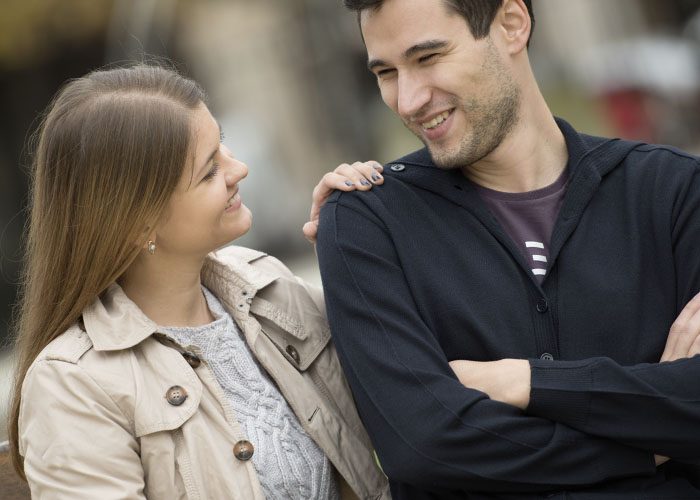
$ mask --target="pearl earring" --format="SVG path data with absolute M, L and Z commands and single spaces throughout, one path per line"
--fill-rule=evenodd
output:
M 156 246 L 155 242 L 151 240 L 149 240 L 147 244 L 147 247 L 148 251 L 151 255 L 155 254 Z

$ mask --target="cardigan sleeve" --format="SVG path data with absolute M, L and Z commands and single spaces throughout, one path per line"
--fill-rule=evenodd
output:
M 637 364 L 632 366 L 622 366 L 611 359 L 605 357 L 574 361 L 553 361 L 531 360 L 531 395 L 528 413 L 561 422 L 587 433 L 612 439 L 682 461 L 700 463 L 700 356 L 670 362 Z M 670 232 L 676 276 L 676 315 L 700 290 L 700 216 L 700 168 L 695 161 L 695 167 L 682 183 L 683 189 L 675 196 L 664 196 L 674 200 L 671 212 L 672 226 Z
M 612 439 L 665 456 L 693 463 L 700 461 L 700 388 L 697 382 L 700 378 L 700 355 L 693 358 L 655 364 L 641 364 L 627 367 L 621 366 L 608 358 L 596 358 L 578 361 L 555 361 L 531 360 L 531 395 L 528 413 L 560 422 L 589 434 Z
M 318 243 L 318 252 L 330 323 L 336 347 L 363 421 L 375 446 L 383 469 L 391 480 L 430 490 L 438 489 L 504 492 L 546 491 L 564 486 L 590 485 L 614 478 L 655 474 L 655 468 L 651 454 L 610 440 L 591 436 L 556 422 L 526 414 L 511 406 L 490 400 L 485 394 L 462 386 L 452 371 L 436 337 L 421 318 L 402 269 L 407 263 L 400 262 L 387 229 L 359 197 L 346 193 L 332 197 L 322 209 Z

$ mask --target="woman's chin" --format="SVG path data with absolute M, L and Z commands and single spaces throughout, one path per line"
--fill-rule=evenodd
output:
M 228 236 L 227 242 L 224 244 L 227 245 L 233 242 L 237 239 L 243 236 L 248 233 L 252 226 L 252 214 L 248 208 L 243 206 L 239 209 L 245 212 L 240 214 L 241 216 L 232 229 Z

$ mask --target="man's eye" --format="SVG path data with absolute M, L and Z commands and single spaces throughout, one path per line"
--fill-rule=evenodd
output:
M 383 69 L 376 72 L 376 76 L 379 78 L 384 78 L 391 75 L 395 72 L 395 69 L 391 68 L 386 68 L 388 69 Z
M 419 58 L 419 62 L 426 62 L 432 59 L 439 54 L 435 53 L 432 53 L 427 55 L 426 55 Z

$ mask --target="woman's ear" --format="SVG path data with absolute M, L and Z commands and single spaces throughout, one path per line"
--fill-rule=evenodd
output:
M 524 0 L 505 0 L 497 16 L 498 27 L 499 27 L 509 54 L 514 55 L 526 49 L 532 28 L 529 12 L 523 1 Z
M 157 247 L 157 238 L 156 231 L 150 228 L 146 228 L 144 232 L 146 237 L 145 241 L 142 246 L 143 249 L 147 251 L 151 254 L 154 254 Z

